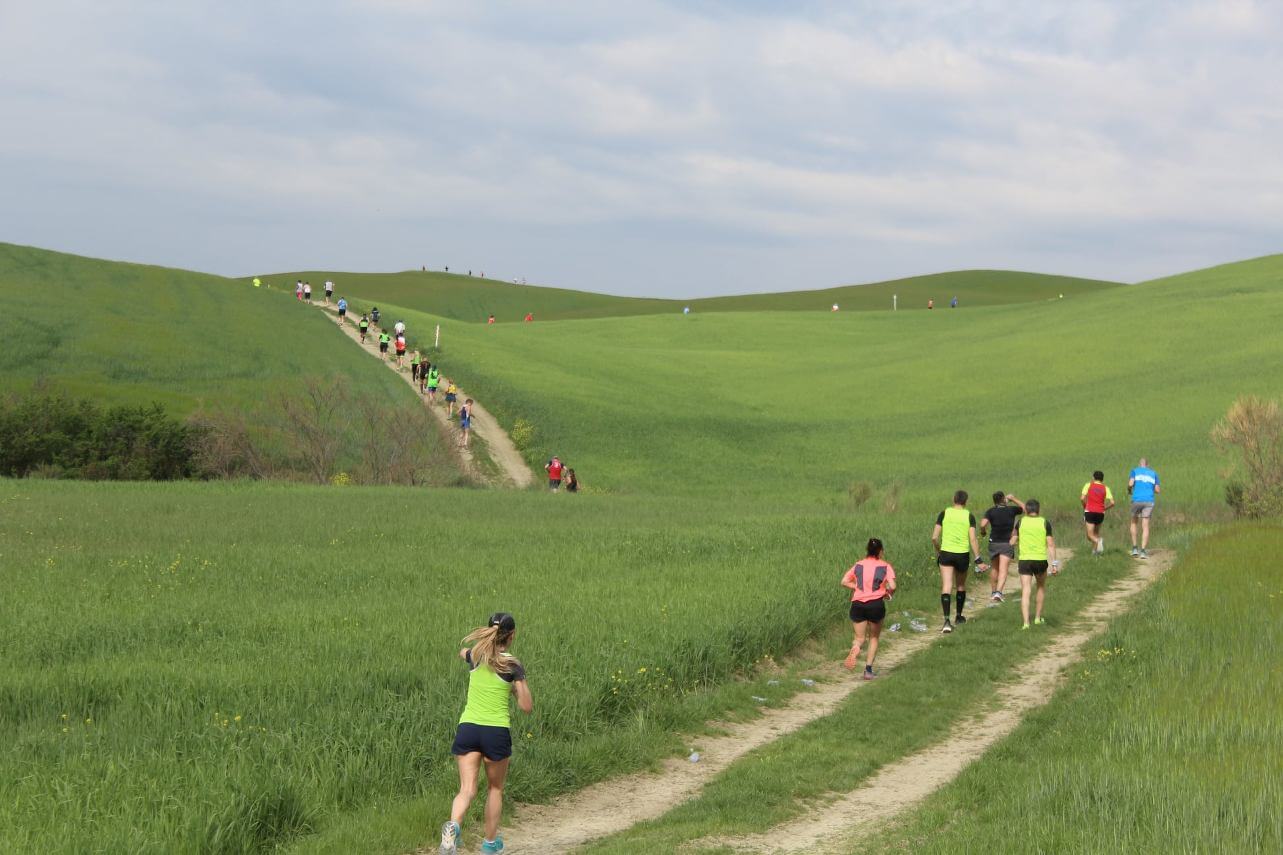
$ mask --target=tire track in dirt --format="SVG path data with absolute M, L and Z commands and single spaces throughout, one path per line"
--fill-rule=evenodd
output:
M 704 785 L 742 756 L 832 713 L 849 695 L 865 684 L 857 672 L 846 671 L 838 661 L 812 673 L 829 681 L 817 684 L 814 691 L 801 692 L 780 707 L 766 709 L 758 719 L 745 723 L 719 723 L 712 725 L 721 735 L 694 738 L 690 740 L 702 756 L 698 764 L 674 757 L 664 761 L 659 771 L 633 774 L 607 780 L 559 798 L 548 805 L 520 805 L 515 820 L 505 834 L 514 853 L 562 853 L 661 815 L 699 794 Z M 892 642 L 879 650 L 878 669 L 883 676 L 941 637 L 934 625 L 925 633 L 911 632 L 906 619 L 901 634 L 883 633 L 883 642 Z M 1008 578 L 1004 593 L 1019 587 L 1014 569 Z M 973 620 L 983 620 L 989 609 L 972 608 Z M 1067 563 L 1073 552 L 1060 550 Z M 986 578 L 976 575 L 972 581 L 979 582 Z M 987 595 L 981 595 L 978 602 L 987 602 Z
M 975 712 L 969 721 L 959 721 L 972 736 L 963 741 L 951 737 L 881 768 L 866 784 L 837 798 L 818 811 L 810 812 L 761 834 L 734 838 L 703 839 L 698 845 L 729 847 L 747 852 L 789 852 L 831 846 L 837 840 L 848 840 L 875 824 L 882 823 L 915 806 L 948 782 L 1019 726 L 1025 714 L 1047 703 L 1068 668 L 1077 661 L 1085 645 L 1130 606 L 1132 600 L 1170 567 L 1175 555 L 1161 550 L 1146 561 L 1136 561 L 1136 571 L 1091 601 L 1068 631 L 1052 639 L 1039 655 L 1019 669 L 1017 681 L 998 689 L 999 709 Z
M 491 458 L 500 469 L 505 484 L 519 489 L 531 486 L 535 481 L 533 473 L 508 435 L 490 413 L 474 399 L 472 431 L 486 446 Z M 427 409 L 456 441 L 452 445 L 466 472 L 479 481 L 488 480 L 478 467 L 470 450 L 458 445 L 459 430 L 441 407 L 433 406 L 425 397 L 422 402 Z M 412 376 L 382 358 L 377 346 L 377 336 L 369 336 L 366 343 L 361 343 L 359 329 L 339 318 L 336 306 L 313 304 L 325 310 L 345 334 L 364 350 L 387 364 L 407 382 L 422 397 Z M 461 401 L 469 396 L 460 388 L 458 393 Z

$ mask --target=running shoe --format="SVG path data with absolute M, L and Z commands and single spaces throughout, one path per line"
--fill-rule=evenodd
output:
M 1146 549 L 1141 549 L 1139 552 L 1139 558 L 1143 560 L 1148 559 L 1148 554 Z
M 497 836 L 493 841 L 483 841 L 480 848 L 481 852 L 486 853 L 501 853 L 504 849 L 503 841 L 501 836 Z
M 1046 621 L 1041 617 L 1035 617 L 1034 622 L 1033 620 L 1034 625 L 1044 625 Z
M 863 673 L 862 678 L 863 680 L 870 681 L 875 679 L 877 675 L 873 671 L 871 668 L 866 667 Z
M 948 619 L 945 619 L 941 631 L 942 634 L 950 634 L 953 630 L 953 626 Z
M 851 670 L 856 667 L 857 651 L 853 649 L 846 658 L 843 664 L 846 669 Z
M 1004 600 L 1002 593 L 999 591 L 994 591 L 991 595 L 991 602 L 996 604 L 997 603 L 1002 603 Z
M 1022 630 L 1029 630 L 1030 628 L 1030 624 L 1026 622 L 1022 624 L 1021 629 Z
M 1140 553 L 1139 549 L 1134 545 L 1131 550 L 1131 557 L 1139 557 Z
M 1103 541 L 1103 537 L 1098 539 L 1097 548 L 1097 554 L 1103 554 L 1105 549 Z
M 460 826 L 456 823 L 452 821 L 447 821 L 442 828 L 440 845 L 439 850 L 439 855 L 456 855 L 458 842 L 461 832 Z
M 955 619 L 954 624 L 956 625 L 960 625 L 967 622 L 967 618 L 963 614 L 958 614 Z

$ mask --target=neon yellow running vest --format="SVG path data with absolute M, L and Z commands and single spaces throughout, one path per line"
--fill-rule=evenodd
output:
M 487 726 L 510 727 L 509 698 L 512 692 L 513 684 L 504 680 L 488 667 L 477 667 L 470 672 L 467 702 L 459 722 Z
M 1018 545 L 1020 561 L 1044 561 L 1048 559 L 1047 533 L 1047 526 L 1046 519 L 1039 516 L 1025 516 L 1020 523 Z
M 941 551 L 955 553 L 970 553 L 970 541 L 969 537 L 971 514 L 966 508 L 958 508 L 950 507 L 944 511 L 944 518 L 942 523 L 941 544 Z

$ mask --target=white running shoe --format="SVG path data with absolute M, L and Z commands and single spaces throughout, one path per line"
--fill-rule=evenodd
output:
M 439 855 L 457 855 L 457 846 L 461 830 L 458 824 L 452 821 L 447 821 L 442 828 Z

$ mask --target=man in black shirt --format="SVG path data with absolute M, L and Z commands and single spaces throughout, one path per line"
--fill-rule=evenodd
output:
M 991 602 L 1000 603 L 1004 601 L 1003 593 L 1010 563 L 1014 557 L 1014 548 L 1010 543 L 1017 516 L 1025 512 L 1025 505 L 1013 495 L 998 491 L 993 494 L 994 506 L 985 512 L 979 528 L 982 537 L 988 529 L 989 537 L 989 557 L 995 571 L 991 577 Z

